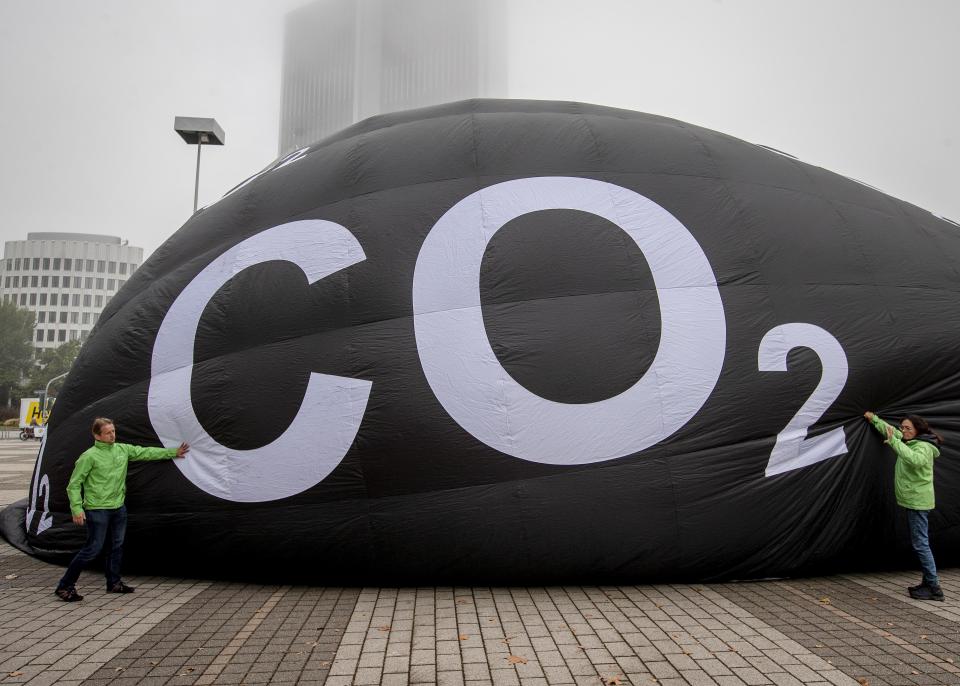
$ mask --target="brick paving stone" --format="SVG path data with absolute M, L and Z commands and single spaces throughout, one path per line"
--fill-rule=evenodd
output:
M 434 683 L 436 680 L 436 673 L 434 667 L 431 665 L 414 665 L 416 666 L 411 666 L 409 674 L 411 684 L 412 683 Z
M 915 574 L 898 572 L 745 583 L 602 587 L 340 589 L 278 586 L 141 577 L 134 597 L 116 599 L 98 590 L 96 573 L 83 576 L 90 588 L 88 600 L 71 607 L 58 601 L 48 592 L 63 570 L 32 559 L 0 543 L 0 567 L 18 578 L 0 581 L 0 671 L 24 671 L 24 677 L 0 678 L 2 683 L 65 684 L 69 686 L 196 685 L 253 683 L 350 684 L 592 684 L 614 677 L 636 686 L 798 686 L 856 686 L 859 678 L 874 686 L 960 686 L 960 595 L 960 570 L 942 570 L 947 603 L 922 603 L 905 597 L 905 586 L 915 582 Z
M 915 582 L 911 574 L 890 573 L 868 576 L 869 584 L 859 576 L 832 577 L 775 582 L 767 586 L 760 597 L 745 598 L 733 584 L 717 587 L 720 593 L 748 609 L 764 605 L 778 609 L 777 629 L 813 653 L 815 660 L 803 654 L 796 657 L 821 680 L 854 683 L 854 679 L 865 679 L 877 685 L 877 677 L 888 677 L 888 671 L 912 678 L 904 683 L 916 683 L 914 672 L 927 676 L 922 680 L 940 684 L 960 683 L 955 665 L 947 662 L 945 658 L 960 651 L 960 641 L 949 603 L 922 603 L 908 598 L 903 587 Z M 944 584 L 958 582 L 956 570 L 944 570 Z M 814 678 L 808 672 L 787 667 L 787 671 L 799 678 Z M 924 635 L 938 637 L 942 642 L 926 642 L 919 638 Z M 778 662 L 769 652 L 765 656 Z
M 494 686 L 519 686 L 520 682 L 515 670 L 510 668 L 505 669 L 497 669 L 491 670 L 491 679 Z

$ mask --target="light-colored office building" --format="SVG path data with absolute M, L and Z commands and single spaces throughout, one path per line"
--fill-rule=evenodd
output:
M 118 237 L 91 234 L 41 232 L 27 234 L 27 240 L 5 242 L 4 259 L 0 263 L 0 297 L 34 313 L 36 317 L 34 346 L 38 353 L 46 348 L 54 348 L 70 340 L 85 340 L 106 305 L 142 263 L 144 249 L 129 245 Z
M 279 148 L 281 156 L 311 144 L 362 119 L 378 114 L 477 97 L 506 97 L 506 12 L 503 0 L 319 0 L 292 12 L 286 17 Z

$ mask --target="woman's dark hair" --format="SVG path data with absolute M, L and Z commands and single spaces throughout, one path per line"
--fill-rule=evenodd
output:
M 93 421 L 92 428 L 92 433 L 96 436 L 100 435 L 104 426 L 114 424 L 113 420 L 105 417 L 98 417 Z
M 944 439 L 937 432 L 933 431 L 928 422 L 923 418 L 917 415 L 907 415 L 905 419 L 909 420 L 913 425 L 917 432 L 918 436 L 926 434 L 934 436 L 938 444 L 944 444 Z

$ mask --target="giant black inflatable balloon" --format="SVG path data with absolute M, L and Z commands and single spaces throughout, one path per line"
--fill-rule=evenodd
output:
M 353 583 L 621 581 L 747 578 L 909 563 L 905 517 L 893 502 L 893 454 L 861 418 L 867 408 L 895 421 L 907 411 L 924 414 L 948 441 L 935 469 L 938 504 L 930 523 L 940 565 L 957 563 L 960 546 L 960 270 L 958 226 L 852 180 L 765 148 L 667 118 L 574 103 L 483 100 L 375 117 L 280 160 L 192 218 L 155 253 L 109 304 L 56 405 L 36 470 L 25 520 L 29 544 L 42 555 L 77 549 L 84 533 L 71 523 L 65 489 L 76 456 L 91 443 L 89 425 L 97 414 L 115 418 L 121 442 L 193 446 L 186 460 L 132 465 L 128 481 L 128 566 L 142 571 Z

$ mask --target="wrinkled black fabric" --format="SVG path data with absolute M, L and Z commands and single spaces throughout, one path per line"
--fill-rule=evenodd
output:
M 957 564 L 960 549 L 960 406 L 960 241 L 957 226 L 852 180 L 735 138 L 663 117 L 577 103 L 479 100 L 375 117 L 310 147 L 303 159 L 267 172 L 194 216 L 158 249 L 109 304 L 83 350 L 53 411 L 40 472 L 49 476 L 53 526 L 38 534 L 39 511 L 27 524 L 29 545 L 40 555 L 81 545 L 64 490 L 75 459 L 90 443 L 89 424 L 97 414 L 112 417 L 124 443 L 158 445 L 147 411 L 153 343 L 165 313 L 190 280 L 223 251 L 272 226 L 299 219 L 328 219 L 349 228 L 365 250 L 366 259 L 309 287 L 299 271 L 280 261 L 258 265 L 237 275 L 207 304 L 196 336 L 192 388 L 194 410 L 207 431 L 223 444 L 243 450 L 268 444 L 283 432 L 300 406 L 310 371 L 371 380 L 373 386 L 362 424 L 349 452 L 329 477 L 299 495 L 264 503 L 230 503 L 196 489 L 171 463 L 130 466 L 126 568 L 145 572 L 360 584 L 623 582 L 769 577 L 911 564 L 909 536 L 893 497 L 893 457 L 861 417 L 869 409 L 890 420 L 915 411 L 947 439 L 936 468 L 937 509 L 930 515 L 931 544 L 941 565 Z M 673 435 L 644 451 L 609 461 L 569 467 L 533 463 L 500 453 L 474 438 L 451 419 L 430 390 L 416 351 L 410 287 L 419 250 L 430 228 L 455 202 L 494 183 L 533 176 L 575 176 L 616 184 L 650 198 L 683 223 L 700 244 L 714 271 L 726 318 L 726 352 L 719 380 L 701 411 Z M 490 346 L 511 376 L 538 394 L 561 403 L 591 403 L 623 391 L 648 370 L 661 339 L 658 298 L 643 256 L 615 226 L 575 211 L 555 210 L 525 217 L 496 234 L 486 251 L 479 285 Z M 822 374 L 818 356 L 803 347 L 790 352 L 788 372 L 758 372 L 758 346 L 766 331 L 789 322 L 813 323 L 834 335 L 846 353 L 850 371 L 842 393 L 810 431 L 813 436 L 842 426 L 848 454 L 773 477 L 763 475 L 775 438 L 814 390 Z

